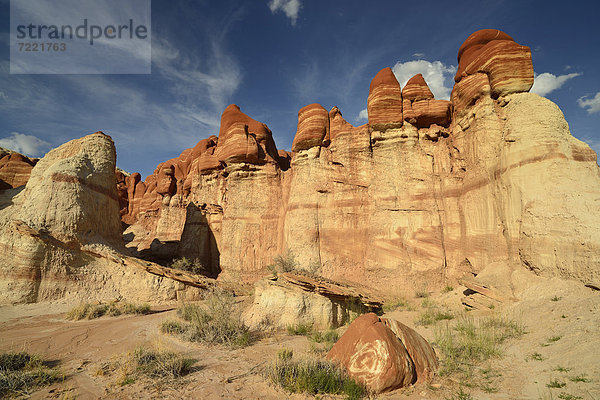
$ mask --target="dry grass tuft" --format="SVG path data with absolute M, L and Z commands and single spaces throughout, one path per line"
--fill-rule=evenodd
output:
M 317 360 L 294 360 L 293 353 L 289 350 L 283 349 L 279 351 L 277 359 L 270 363 L 263 372 L 266 379 L 288 391 L 294 393 L 308 393 L 313 395 L 322 394 L 344 394 L 347 399 L 360 399 L 368 395 L 366 388 L 352 379 L 348 377 L 346 373 L 334 364 L 328 362 Z
M 65 379 L 64 374 L 57 369 L 47 367 L 39 356 L 30 354 L 26 352 L 18 352 L 0 353 L 0 397 L 10 397 L 14 396 L 21 397 L 28 396 L 39 387 L 46 386 Z
M 248 328 L 241 322 L 239 310 L 237 310 L 233 294 L 223 290 L 215 289 L 206 296 L 204 307 L 197 304 L 187 304 L 178 309 L 178 314 L 186 323 L 170 320 L 163 322 L 160 330 L 165 333 L 178 334 L 190 341 L 214 344 L 221 344 L 234 347 L 243 347 L 250 344 L 251 336 Z
M 126 302 L 113 301 L 113 302 L 106 304 L 98 303 L 100 304 L 83 303 L 75 307 L 68 312 L 66 318 L 72 320 L 92 319 L 99 318 L 105 315 L 114 316 L 118 316 L 122 314 L 148 314 L 152 311 L 150 305 L 145 303 L 140 305 Z

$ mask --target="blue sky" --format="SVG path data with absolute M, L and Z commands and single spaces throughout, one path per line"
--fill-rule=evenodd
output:
M 546 1 L 349 1 L 269 0 L 242 1 L 152 0 L 152 75 L 9 75 L 9 0 L 0 0 L 0 145 L 36 156 L 69 140 L 100 130 L 112 136 L 117 145 L 118 167 L 147 176 L 161 162 L 176 156 L 202 139 L 218 132 L 220 114 L 229 103 L 236 103 L 248 115 L 267 124 L 271 129 L 278 148 L 290 149 L 296 127 L 298 109 L 316 101 L 328 109 L 337 104 L 347 120 L 355 125 L 363 124 L 370 80 L 382 67 L 392 67 L 401 81 L 422 72 L 438 98 L 447 97 L 452 87 L 458 49 L 469 34 L 484 27 L 504 30 L 519 43 L 531 47 L 536 78 L 535 90 L 558 104 L 564 113 L 574 136 L 586 141 L 598 152 L 600 148 L 600 39 L 598 32 L 600 5 L 590 1 Z

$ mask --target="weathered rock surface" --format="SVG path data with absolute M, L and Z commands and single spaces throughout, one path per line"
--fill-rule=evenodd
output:
M 274 256 L 291 250 L 302 267 L 320 266 L 323 276 L 338 281 L 361 283 L 396 294 L 414 289 L 413 281 L 426 281 L 431 288 L 440 288 L 491 264 L 530 269 L 545 275 L 555 275 L 600 284 L 600 260 L 594 256 L 600 248 L 599 211 L 600 177 L 595 155 L 589 147 L 571 136 L 560 110 L 551 102 L 527 92 L 533 76 L 529 50 L 498 30 L 486 30 L 469 37 L 459 52 L 461 71 L 449 102 L 433 99 L 422 76 L 413 77 L 402 92 L 390 68 L 380 71 L 373 80 L 368 101 L 369 123 L 356 128 L 346 121 L 336 106 L 327 115 L 321 107 L 313 104 L 300 113 L 297 143 L 311 143 L 297 148 L 289 159 L 285 152 L 271 157 L 278 162 L 251 164 L 246 156 L 222 162 L 221 168 L 202 174 L 189 172 L 182 196 L 159 195 L 153 188 L 135 224 L 126 232 L 130 248 L 167 259 L 182 255 L 201 258 L 221 280 L 252 282 L 263 277 Z M 266 128 L 256 121 L 251 124 L 270 143 Z M 226 145 L 220 137 L 201 154 Z M 240 116 L 239 108 L 231 106 L 227 112 Z M 151 176 L 145 182 L 154 186 Z
M 65 186 L 76 199 L 49 206 L 47 193 L 39 193 L 39 199 L 26 195 L 1 202 L 3 215 L 18 215 L 20 207 L 36 211 L 23 219 L 35 229 L 48 229 L 71 240 L 98 243 L 113 237 L 119 225 L 115 218 L 81 217 L 80 202 L 94 202 L 123 214 L 125 187 L 127 194 L 127 212 L 121 220 L 129 225 L 124 235 L 128 247 L 147 259 L 166 263 L 176 257 L 197 258 L 209 273 L 223 281 L 252 283 L 265 277 L 274 257 L 291 250 L 301 268 L 319 266 L 322 276 L 340 282 L 365 285 L 393 296 L 415 290 L 414 282 L 426 282 L 431 291 L 492 266 L 513 270 L 525 268 L 542 275 L 576 279 L 600 287 L 600 173 L 595 154 L 586 144 L 572 137 L 562 114 L 553 102 L 527 92 L 533 80 L 530 51 L 499 30 L 484 30 L 471 35 L 459 51 L 459 74 L 449 102 L 430 98 L 424 81 L 417 76 L 406 85 L 404 98 L 391 69 L 381 70 L 372 81 L 368 100 L 369 124 L 353 127 L 335 106 L 328 112 L 314 104 L 299 114 L 298 146 L 292 154 L 276 150 L 269 128 L 230 105 L 223 114 L 219 137 L 211 136 L 172 160 L 159 164 L 154 173 L 142 181 L 138 173 L 119 180 L 119 191 L 98 199 L 74 189 L 92 193 L 108 191 L 108 181 L 93 182 L 81 174 L 79 186 Z M 59 208 L 67 210 L 68 219 L 55 218 Z M 114 167 L 109 174 L 115 186 Z
M 397 321 L 388 319 L 382 319 L 373 313 L 367 313 L 356 319 L 329 352 L 327 358 L 343 366 L 351 377 L 365 384 L 368 388 L 376 393 L 388 391 L 407 386 L 419 381 L 425 381 L 432 378 L 439 365 L 433 349 L 418 333 Z
M 298 128 L 292 146 L 292 151 L 297 152 L 301 150 L 307 150 L 313 147 L 322 145 L 325 140 L 329 141 L 329 114 L 326 109 L 320 105 L 315 103 L 304 107 L 298 113 Z
M 0 190 L 15 188 L 25 185 L 29 178 L 32 169 L 38 160 L 39 159 L 32 159 L 16 152 L 0 151 Z
M 518 45 L 510 36 L 498 30 L 486 29 L 475 32 L 468 37 L 459 50 L 458 57 L 459 65 L 454 79 L 458 83 L 465 77 L 478 73 L 484 73 L 488 76 L 493 96 L 502 96 L 512 93 L 527 92 L 533 84 L 533 67 L 531 59 L 531 53 L 529 47 Z
M 243 318 L 246 324 L 252 328 L 258 328 L 263 324 L 284 328 L 301 323 L 309 324 L 319 329 L 324 329 L 341 326 L 350 321 L 351 317 L 366 312 L 381 312 L 382 301 L 354 287 L 320 278 L 294 273 L 282 273 L 275 277 L 270 277 L 257 282 L 254 287 L 254 300 L 252 306 L 245 311 Z
M 390 67 L 380 70 L 371 82 L 367 104 L 368 118 L 369 124 L 373 130 L 382 131 L 393 128 L 399 128 L 403 122 L 402 93 L 398 82 Z
M 149 274 L 138 266 L 138 262 L 119 253 L 123 249 L 115 170 L 116 157 L 114 145 L 110 137 L 99 132 L 69 142 L 51 151 L 35 165 L 24 190 L 17 193 L 6 191 L 10 197 L 0 208 L 0 268 L 0 303 L 16 303 L 60 299 L 98 300 L 124 297 L 133 301 L 158 301 L 176 298 L 181 287 L 173 281 Z

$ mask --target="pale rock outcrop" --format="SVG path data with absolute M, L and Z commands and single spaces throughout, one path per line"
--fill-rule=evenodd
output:
M 357 318 L 333 347 L 327 355 L 327 359 L 340 364 L 352 378 L 366 385 L 368 389 L 376 393 L 384 392 L 408 386 L 414 383 L 430 380 L 433 376 L 438 367 L 438 361 L 433 348 L 417 332 L 395 320 L 380 318 L 371 312 Z
M 348 286 L 322 278 L 299 273 L 281 273 L 255 283 L 253 304 L 244 312 L 243 319 L 247 326 L 257 329 L 265 325 L 274 327 L 283 328 L 301 323 L 307 324 L 319 329 L 325 329 L 341 326 L 350 321 L 352 317 L 367 312 L 381 312 L 382 301 L 372 296 L 366 291 L 353 286 Z
M 158 301 L 176 298 L 179 287 L 172 281 L 151 275 L 136 266 L 138 262 L 118 253 L 123 248 L 115 172 L 115 147 L 110 137 L 99 132 L 69 142 L 51 151 L 35 165 L 24 190 L 13 196 L 8 204 L 0 209 L 0 249 L 3 256 L 0 260 L 0 303 L 20 303 L 59 299 L 70 300 L 97 300 L 124 297 L 133 301 Z

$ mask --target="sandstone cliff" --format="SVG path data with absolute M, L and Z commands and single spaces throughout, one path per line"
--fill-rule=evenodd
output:
M 298 112 L 298 127 L 291 153 L 276 149 L 269 127 L 245 115 L 235 104 L 223 111 L 219 136 L 205 138 L 176 158 L 163 162 L 142 182 L 140 174 L 115 173 L 113 142 L 102 134 L 91 135 L 53 150 L 33 168 L 26 190 L 5 189 L 0 212 L 0 245 L 8 256 L 0 262 L 4 298 L 25 301 L 62 296 L 73 285 L 86 285 L 108 267 L 93 267 L 78 249 L 107 249 L 121 253 L 119 214 L 127 228 L 122 236 L 130 250 L 140 257 L 165 264 L 182 255 L 203 263 L 206 273 L 223 281 L 252 283 L 265 276 L 274 256 L 290 251 L 302 268 L 316 270 L 331 280 L 360 283 L 392 295 L 427 287 L 431 290 L 486 270 L 487 276 L 524 267 L 542 275 L 576 279 L 600 287 L 600 173 L 595 152 L 571 135 L 563 114 L 553 102 L 528 92 L 534 80 L 530 50 L 499 30 L 481 30 L 470 36 L 459 49 L 457 74 L 450 101 L 436 100 L 421 75 L 414 76 L 402 89 L 390 68 L 383 68 L 372 80 L 367 101 L 368 123 L 354 128 L 335 106 L 329 112 L 319 104 L 309 104 Z M 174 287 L 150 276 L 126 277 L 144 281 L 145 295 L 169 296 Z M 130 284 L 107 273 L 117 293 Z M 111 272 L 130 274 L 120 264 L 110 264 Z M 51 280 L 68 280 L 70 285 L 53 285 Z M 510 281 L 503 282 L 510 292 Z
M 329 113 L 319 104 L 310 104 L 298 112 L 298 127 L 287 169 L 287 153 L 276 153 L 269 128 L 242 114 L 233 104 L 224 111 L 220 133 L 183 152 L 180 157 L 162 164 L 144 182 L 129 180 L 129 213 L 123 220 L 132 224 L 124 234 L 129 245 L 145 257 L 168 259 L 179 256 L 198 257 L 219 279 L 252 282 L 266 274 L 266 267 L 276 255 L 291 250 L 302 267 L 319 266 L 324 277 L 363 283 L 394 293 L 415 289 L 415 285 L 427 285 L 432 289 L 486 268 L 528 268 L 540 274 L 575 278 L 589 284 L 600 285 L 600 173 L 593 150 L 572 136 L 561 112 L 553 102 L 528 92 L 534 80 L 530 50 L 501 31 L 487 29 L 472 34 L 459 49 L 456 82 L 450 101 L 435 100 L 423 77 L 417 74 L 401 89 L 390 68 L 382 69 L 372 81 L 368 100 L 369 124 L 354 128 L 335 106 Z
M 67 143 L 51 151 L 34 166 L 24 191 L 6 190 L 0 193 L 0 251 L 0 303 L 32 302 L 57 299 L 106 299 L 124 297 L 134 300 L 163 300 L 175 297 L 180 286 L 175 282 L 146 273 L 140 262 L 120 254 L 125 250 L 122 242 L 115 176 L 115 147 L 110 137 L 99 132 Z

